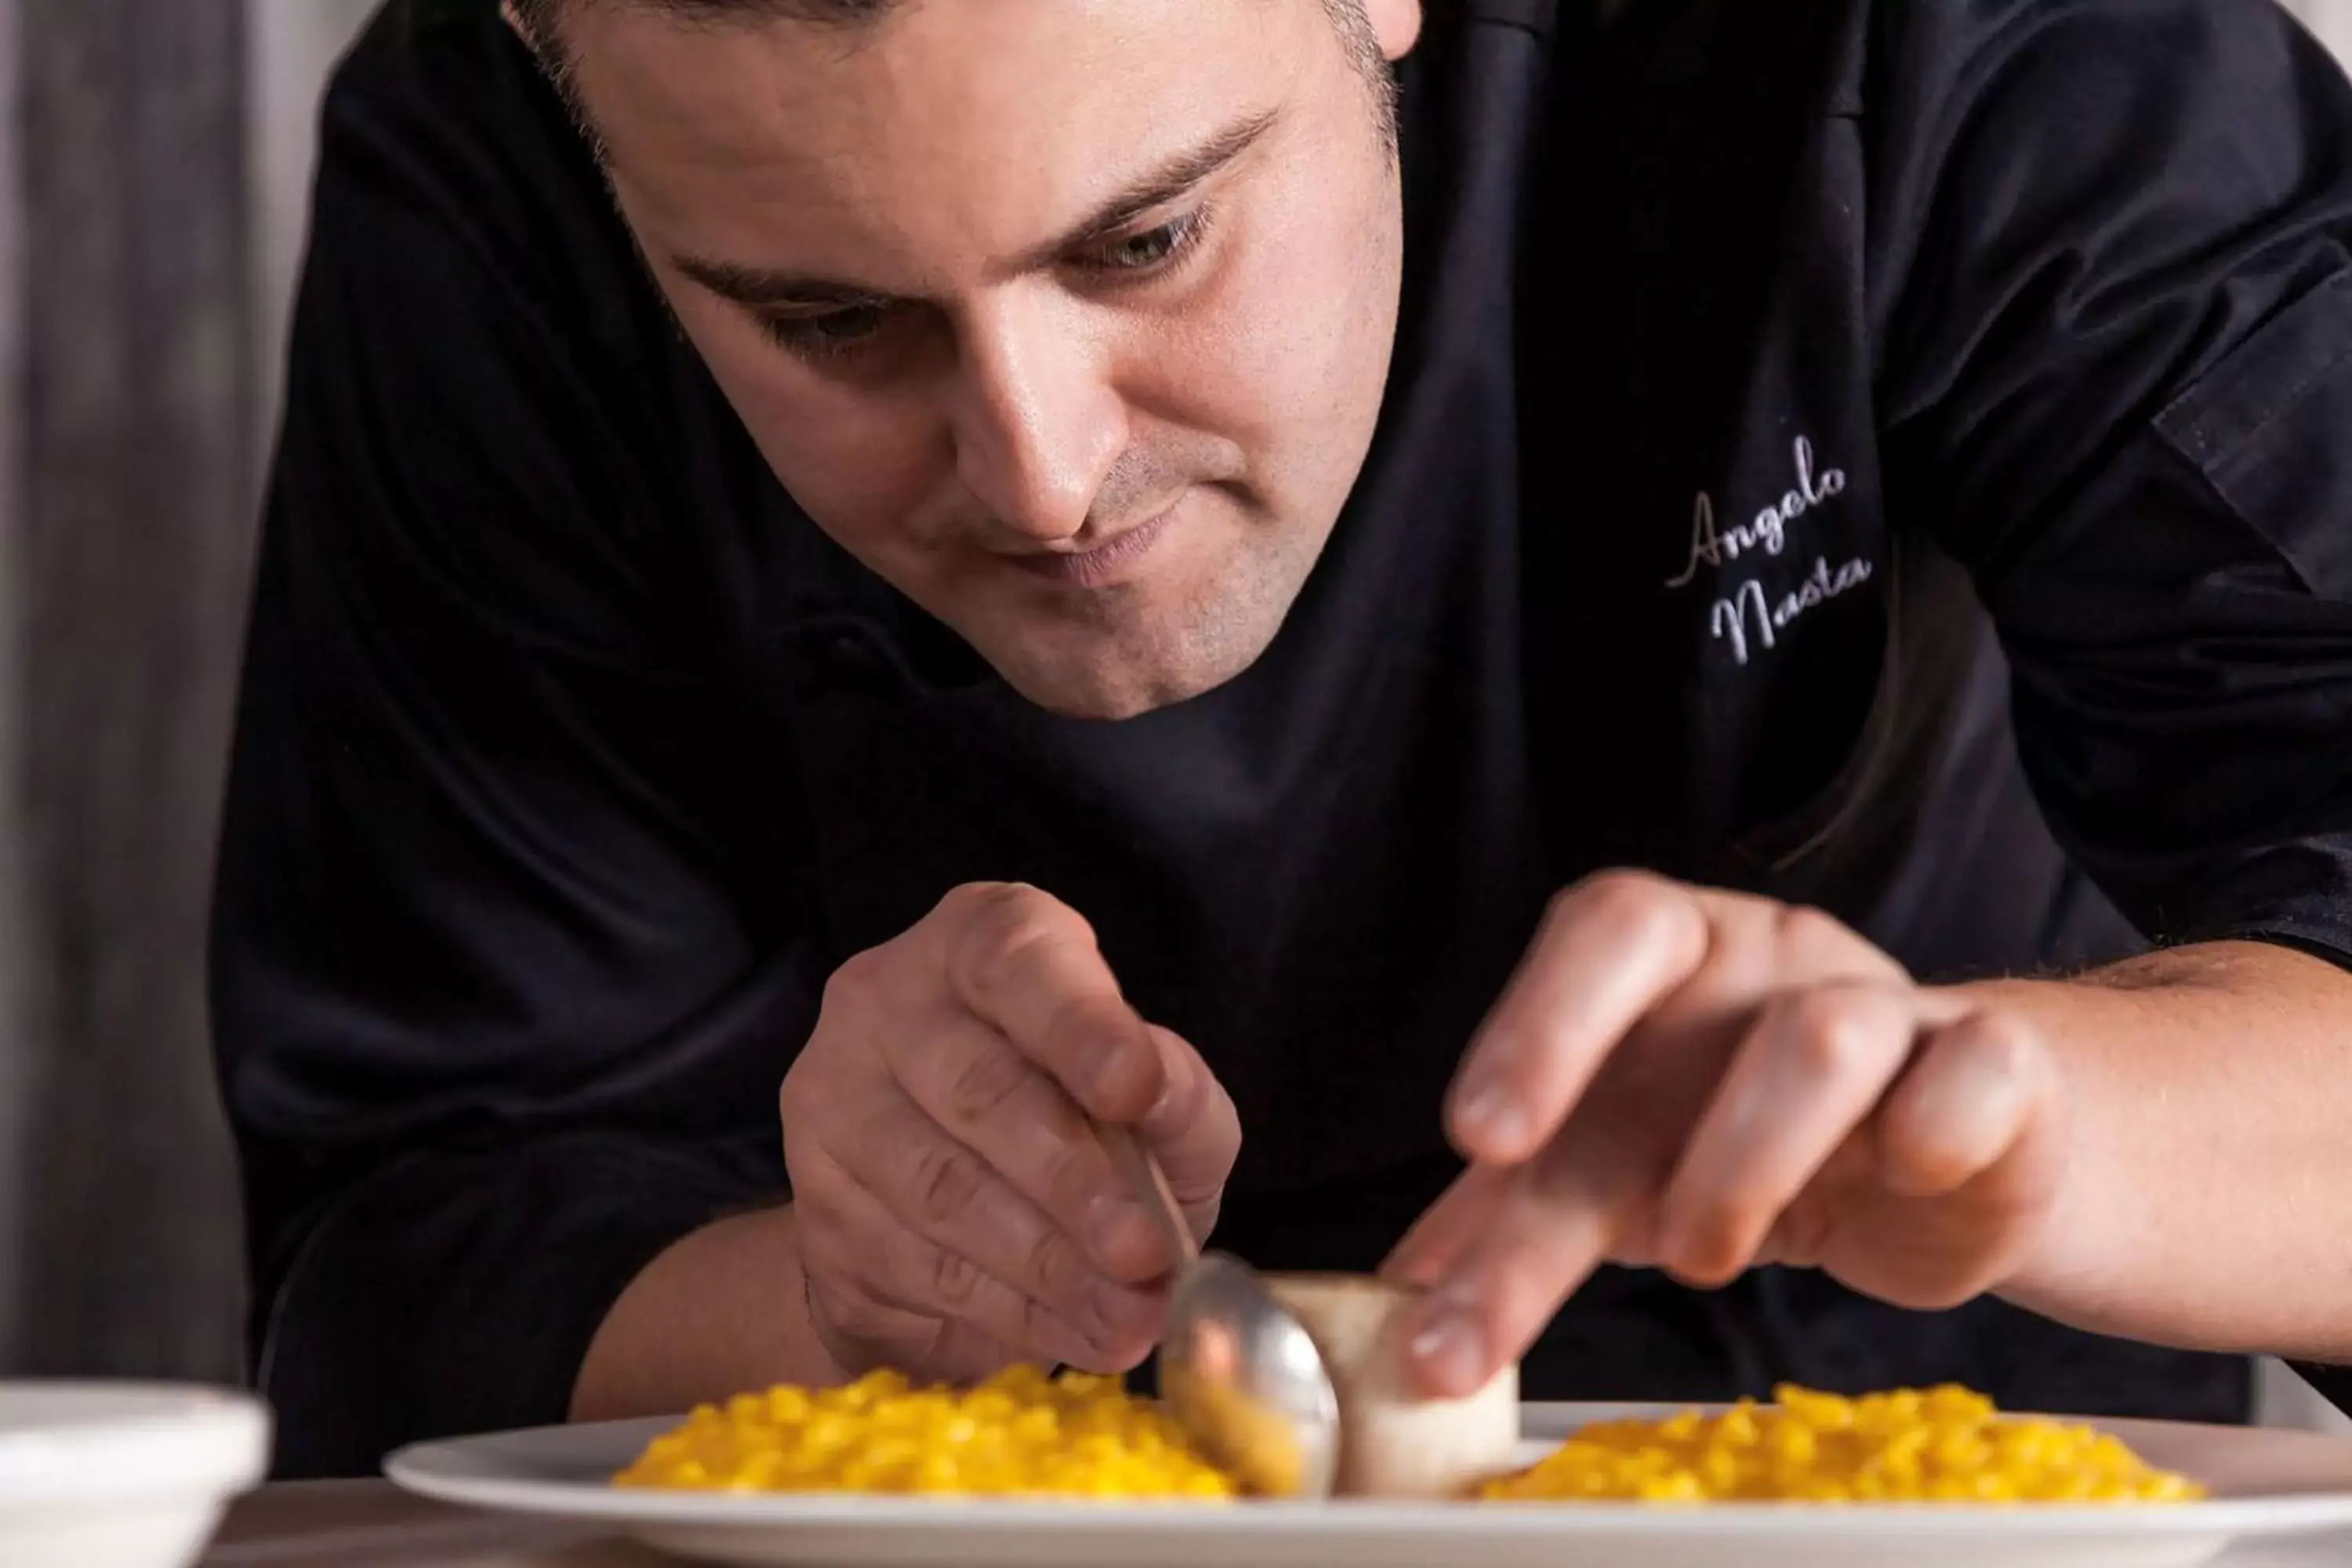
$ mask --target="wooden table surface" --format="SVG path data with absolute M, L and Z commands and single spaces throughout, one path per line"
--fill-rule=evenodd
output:
M 202 1568 L 677 1568 L 673 1560 L 628 1544 L 592 1528 L 538 1522 L 473 1513 L 410 1499 L 381 1482 L 334 1482 L 267 1488 L 237 1504 Z M 2343 1568 L 2352 1562 L 2352 1534 L 2231 1554 L 2215 1568 Z
M 600 1529 L 474 1512 L 416 1500 L 381 1481 L 337 1481 L 268 1487 L 234 1506 L 201 1568 L 672 1568 L 672 1560 L 618 1541 Z

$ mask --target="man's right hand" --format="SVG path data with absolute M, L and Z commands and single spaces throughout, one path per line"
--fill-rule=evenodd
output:
M 921 1377 L 966 1380 L 1023 1360 L 1113 1373 L 1139 1364 L 1157 1339 L 1173 1257 L 1086 1119 L 1131 1127 L 1158 1158 L 1197 1237 L 1207 1236 L 1241 1141 L 1235 1108 L 1195 1050 L 1171 1032 L 1147 1024 L 1125 1001 L 1086 922 L 1064 904 L 1026 886 L 961 887 L 906 935 L 850 960 L 831 979 L 815 1031 L 780 1089 L 784 1149 L 812 1324 L 830 1356 L 850 1373 L 886 1364 Z

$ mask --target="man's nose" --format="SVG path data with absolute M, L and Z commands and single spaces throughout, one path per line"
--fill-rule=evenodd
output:
M 965 321 L 950 418 L 961 479 L 1000 524 L 1040 543 L 1059 543 L 1083 530 L 1106 476 L 1128 447 L 1129 433 L 1125 405 L 1109 382 L 1104 349 L 1085 329 L 1077 303 L 1042 293 L 994 301 Z

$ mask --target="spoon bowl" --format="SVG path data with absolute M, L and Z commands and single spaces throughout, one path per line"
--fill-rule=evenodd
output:
M 1219 1464 L 1258 1497 L 1315 1500 L 1330 1496 L 1339 1466 L 1340 1419 L 1335 1387 L 1315 1342 L 1302 1324 L 1277 1300 L 1254 1269 L 1227 1255 L 1209 1252 L 1183 1269 L 1172 1294 L 1167 1331 L 1160 1352 L 1161 1396 L 1176 1420 L 1212 1461 Z
M 1338 1472 L 1341 1426 L 1336 1388 L 1315 1340 L 1253 1268 L 1227 1254 L 1202 1252 L 1161 1171 L 1127 1129 L 1103 1125 L 1097 1132 L 1157 1222 L 1179 1265 L 1160 1354 L 1160 1396 L 1168 1411 L 1206 1458 L 1231 1473 L 1250 1493 L 1270 1499 L 1319 1500 L 1330 1496 Z

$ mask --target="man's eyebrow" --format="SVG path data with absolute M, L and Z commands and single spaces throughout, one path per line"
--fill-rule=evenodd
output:
M 1179 198 L 1238 159 L 1274 128 L 1279 113 L 1270 109 L 1236 122 L 1200 144 L 1176 155 L 1118 192 L 1062 237 L 1013 261 L 1011 270 L 1016 274 L 1048 266 L 1068 252 L 1118 233 L 1151 211 Z M 805 306 L 852 307 L 888 302 L 888 297 L 873 289 L 822 278 L 680 254 L 672 262 L 682 274 L 713 293 L 748 307 Z
M 703 258 L 683 254 L 673 257 L 673 264 L 686 276 L 718 296 L 753 308 L 785 305 L 856 306 L 882 302 L 873 290 L 785 271 Z
M 1117 234 L 1156 208 L 1178 199 L 1242 156 L 1275 126 L 1279 112 L 1270 108 L 1234 123 L 1199 145 L 1171 158 L 1116 194 L 1066 235 L 1029 256 L 1023 270 L 1047 264 L 1067 251 Z

